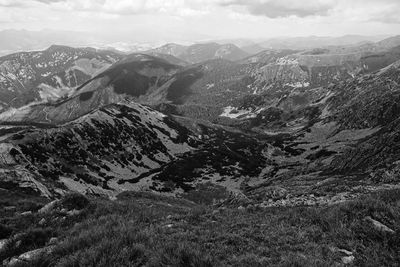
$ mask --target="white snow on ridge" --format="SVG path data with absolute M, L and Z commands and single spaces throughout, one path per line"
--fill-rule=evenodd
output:
M 251 109 L 247 109 L 239 110 L 236 108 L 231 106 L 227 106 L 226 108 L 225 106 L 223 113 L 218 116 L 222 117 L 226 117 L 235 119 L 240 117 L 243 118 L 253 118 L 257 116 Z
M 216 85 L 213 83 L 209 84 L 207 84 L 206 87 L 207 91 L 208 90 L 214 87 Z
M 45 77 L 46 77 L 50 75 L 51 73 L 52 72 L 48 72 L 44 73 L 40 76 Z
M 285 57 L 277 59 L 276 64 L 279 65 L 295 65 L 299 63 L 297 58 L 294 58 Z
M 287 83 L 284 85 L 290 86 L 296 88 L 301 88 L 310 86 L 310 83 L 308 82 L 296 82 L 294 83 Z
M 12 73 L 7 73 L 6 76 L 8 76 L 10 79 L 15 80 L 18 78 Z
M 70 95 L 73 91 L 73 88 L 63 87 L 55 87 L 55 88 L 46 84 L 43 83 L 38 86 L 39 90 L 40 99 L 44 100 L 42 101 L 47 101 L 51 100 L 53 101 L 58 99 L 61 97 Z
M 3 121 L 17 121 L 21 118 L 30 113 L 31 111 L 30 105 L 29 105 L 18 108 L 10 108 L 7 110 L 1 113 L 0 114 L 0 120 Z

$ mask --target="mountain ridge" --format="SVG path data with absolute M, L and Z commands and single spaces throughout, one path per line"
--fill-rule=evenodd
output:
M 145 53 L 155 53 L 166 54 L 174 56 L 184 61 L 194 64 L 209 60 L 211 59 L 220 58 L 231 60 L 233 61 L 242 59 L 248 55 L 248 53 L 243 51 L 235 45 L 231 44 L 220 44 L 213 42 L 215 43 L 200 43 L 187 46 L 172 43 L 144 52 Z
M 313 188 L 309 181 L 319 182 L 330 178 L 341 179 L 344 190 L 338 184 L 333 187 L 350 197 L 354 196 L 355 185 L 365 189 L 368 184 L 380 187 L 381 179 L 376 177 L 374 181 L 364 178 L 369 171 L 381 177 L 385 160 L 380 156 L 373 157 L 375 150 L 361 149 L 366 144 L 374 144 L 386 151 L 388 146 L 382 143 L 380 133 L 395 143 L 397 128 L 393 126 L 398 107 L 392 103 L 398 93 L 399 61 L 397 47 L 383 52 L 370 53 L 334 54 L 319 51 L 269 50 L 236 62 L 220 58 L 212 59 L 188 66 L 172 65 L 168 60 L 145 54 L 132 54 L 115 63 L 106 70 L 84 82 L 68 97 L 52 103 L 34 104 L 1 115 L 4 169 L 10 161 L 23 172 L 34 176 L 42 189 L 47 177 L 53 178 L 47 190 L 57 194 L 56 188 L 87 190 L 100 194 L 112 195 L 126 188 L 136 190 L 140 188 L 164 194 L 180 195 L 191 191 L 201 184 L 209 182 L 230 191 L 251 196 L 261 194 L 271 186 L 280 186 L 292 194 L 294 200 L 301 195 L 317 192 L 324 198 L 334 197 L 323 187 Z M 111 178 L 103 164 L 112 158 L 114 169 L 115 177 Z M 397 154 L 391 153 L 388 163 L 395 173 Z M 68 166 L 71 159 L 80 159 L 78 171 Z M 128 147 L 137 147 L 140 152 L 132 158 Z M 343 174 L 349 164 L 356 166 L 348 176 Z M 178 152 L 169 154 L 167 146 L 179 147 Z M 375 160 L 375 165 L 366 166 L 369 156 Z M 19 146 L 18 153 L 10 148 L 10 143 Z M 110 158 L 101 156 L 103 152 L 115 155 Z M 152 155 L 152 151 L 161 156 L 162 160 Z M 364 151 L 360 157 L 353 156 L 359 151 Z M 113 136 L 112 140 L 105 140 L 106 136 Z M 126 168 L 136 170 L 128 174 Z M 150 164 L 144 167 L 143 159 Z M 369 61 L 372 54 L 375 60 Z M 49 164 L 44 162 L 52 158 Z

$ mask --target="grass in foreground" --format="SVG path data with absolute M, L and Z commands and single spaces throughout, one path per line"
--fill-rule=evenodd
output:
M 355 259 L 352 264 L 359 266 L 399 266 L 400 259 L 400 191 L 394 190 L 360 199 L 356 201 L 329 207 L 280 208 L 248 210 L 228 209 L 215 209 L 185 201 L 144 193 L 125 193 L 116 201 L 100 199 L 91 199 L 91 203 L 80 216 L 69 218 L 67 222 L 38 228 L 36 214 L 31 215 L 34 217 L 30 231 L 49 231 L 48 236 L 58 236 L 60 240 L 53 253 L 28 266 L 195 266 L 331 266 L 341 263 L 342 254 L 331 249 L 340 248 L 353 252 Z M 377 230 L 366 219 L 367 215 L 383 223 L 396 232 L 388 233 Z M 0 222 L 7 226 L 7 219 Z M 32 244 L 29 249 L 36 247 Z

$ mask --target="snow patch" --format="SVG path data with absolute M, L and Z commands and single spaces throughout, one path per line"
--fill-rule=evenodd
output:
M 0 113 L 0 120 L 3 121 L 18 121 L 25 116 L 31 112 L 31 110 L 30 106 L 23 106 L 25 107 L 17 108 L 11 108 L 2 113 Z
M 48 72 L 44 73 L 40 76 L 45 77 L 46 77 L 50 75 L 51 73 L 52 72 Z
M 243 109 L 241 110 L 231 106 L 227 106 L 226 108 L 225 106 L 223 113 L 218 116 L 222 117 L 226 117 L 234 119 L 241 118 L 253 118 L 257 116 L 251 109 Z
M 15 75 L 12 73 L 7 73 L 6 76 L 8 76 L 10 79 L 15 80 L 17 79 L 16 75 Z
M 208 90 L 214 87 L 216 85 L 213 83 L 209 84 L 207 84 L 206 87 L 207 91 Z
M 276 64 L 279 65 L 295 65 L 299 63 L 298 60 L 299 59 L 294 58 L 285 57 L 277 59 Z
M 284 85 L 289 86 L 295 88 L 302 88 L 310 86 L 310 83 L 308 82 L 296 82 L 294 83 L 287 83 Z

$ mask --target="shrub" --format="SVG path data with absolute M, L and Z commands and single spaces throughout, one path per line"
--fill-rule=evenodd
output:
M 0 239 L 4 239 L 9 237 L 13 231 L 10 227 L 6 226 L 7 225 L 0 224 Z
M 400 201 L 400 189 L 394 189 L 390 190 L 387 190 L 377 194 L 376 195 L 377 198 L 386 203 L 389 203 L 396 202 Z
M 18 204 L 19 208 L 23 211 L 30 211 L 35 212 L 40 209 L 43 205 L 35 202 L 29 201 L 20 201 Z
M 207 212 L 208 211 L 206 207 L 204 206 L 198 206 L 194 208 L 190 211 L 188 218 L 189 222 L 193 223 L 197 223 L 201 222 L 204 218 L 203 217 Z
M 272 265 L 269 259 L 260 256 L 255 254 L 249 253 L 248 253 L 244 255 L 240 255 L 239 257 L 234 257 L 231 261 L 231 265 L 235 267 L 259 267 L 270 266 Z
M 20 247 L 32 249 L 36 247 L 37 246 L 41 246 L 45 245 L 47 241 L 51 238 L 53 234 L 53 230 L 49 228 L 34 228 L 21 235 L 17 240 L 22 242 L 21 243 Z
M 77 193 L 71 193 L 67 194 L 61 199 L 60 204 L 62 207 L 68 209 L 66 210 L 71 210 L 75 209 L 79 210 L 83 209 L 88 206 L 90 202 L 89 201 L 84 195 Z
M 89 248 L 78 251 L 61 259 L 57 264 L 57 266 L 96 266 L 100 267 L 117 266 L 143 266 L 147 260 L 146 255 L 146 250 L 143 245 L 137 244 L 133 244 L 129 246 L 120 247 L 116 249 L 114 240 L 102 240 L 100 243 L 96 244 Z
M 36 228 L 27 231 L 16 238 L 9 242 L 5 250 L 2 251 L 0 255 L 0 261 L 1 261 L 7 258 L 12 257 L 31 250 L 39 248 L 44 246 L 49 239 L 53 236 L 53 230 L 49 228 L 44 229 L 40 228 Z
M 219 200 L 223 200 L 229 197 L 229 192 L 224 187 L 217 185 L 215 185 L 210 183 L 207 183 L 203 184 L 197 185 L 195 190 L 192 190 L 183 194 L 182 193 L 182 197 L 198 204 L 207 205 L 214 204 L 212 203 Z
M 144 210 L 140 210 L 137 214 L 137 222 L 142 223 L 151 223 L 154 219 L 158 217 L 157 214 L 157 212 L 153 209 L 142 209 Z
M 210 256 L 205 254 L 200 248 L 194 248 L 188 244 L 183 243 L 168 243 L 158 256 L 152 259 L 149 265 L 153 267 L 164 266 L 189 267 L 208 267 L 217 266 L 217 264 L 213 264 L 213 260 Z

